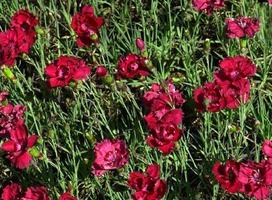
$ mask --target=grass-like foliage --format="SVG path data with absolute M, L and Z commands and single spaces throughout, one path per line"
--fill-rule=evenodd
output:
M 272 138 L 272 70 L 272 35 L 272 6 L 267 2 L 252 0 L 226 0 L 224 8 L 215 11 L 210 15 L 195 10 L 191 0 L 119 0 L 113 1 L 91 0 L 0 0 L 0 32 L 9 30 L 11 17 L 20 9 L 27 10 L 38 18 L 38 33 L 35 37 L 36 41 L 28 54 L 20 54 L 16 60 L 16 66 L 10 67 L 15 77 L 10 79 L 4 73 L 4 66 L 0 67 L 0 91 L 9 91 L 8 102 L 14 105 L 25 105 L 26 109 L 23 118 L 29 134 L 40 136 L 31 152 L 32 158 L 30 166 L 20 170 L 7 158 L 8 152 L 0 148 L 0 196 L 5 187 L 13 183 L 20 183 L 24 191 L 29 187 L 45 186 L 51 199 L 58 199 L 67 189 L 80 200 L 119 200 L 130 199 L 134 191 L 128 185 L 129 174 L 136 171 L 148 176 L 147 167 L 153 164 L 158 164 L 161 178 L 167 186 L 166 192 L 162 199 L 168 200 L 207 199 L 246 199 L 248 195 L 241 193 L 230 194 L 219 185 L 213 173 L 213 166 L 218 161 L 224 162 L 231 159 L 241 162 L 252 160 L 258 162 L 265 158 L 261 150 L 264 140 Z M 214 73 L 219 70 L 220 61 L 227 57 L 244 56 L 250 59 L 257 67 L 257 73 L 249 78 L 251 87 L 249 99 L 234 109 L 225 108 L 217 112 L 199 112 L 196 108 L 194 100 L 194 90 L 214 80 Z M 174 147 L 167 156 L 157 148 L 151 148 L 146 139 L 150 134 L 150 128 L 144 117 L 153 110 L 143 102 L 144 93 L 151 90 L 152 83 L 158 83 L 164 87 L 168 78 L 186 101 L 175 107 L 183 112 L 182 122 L 176 125 L 183 135 L 174 143 Z M 79 82 L 63 87 L 49 88 L 45 68 L 62 56 L 72 56 L 85 61 L 91 68 L 91 74 Z M 107 172 L 100 176 L 96 176 L 91 172 L 96 155 L 94 150 L 96 145 L 106 139 L 124 141 L 129 154 L 127 163 Z M 99 41 L 87 47 L 79 47 L 76 41 L 77 35 L 71 26 L 72 17 L 81 11 L 84 5 L 93 6 L 95 15 L 105 19 L 97 35 Z M 143 38 L 149 65 L 153 67 L 147 76 L 138 76 L 128 79 L 116 77 L 119 58 L 131 53 L 140 54 L 135 42 L 137 38 Z M 230 38 L 226 35 L 226 19 L 241 16 L 256 18 L 260 21 L 260 26 L 254 37 Z M 96 75 L 97 62 L 105 67 L 109 76 L 107 80 Z M 3 137 L 0 141 L 0 147 L 10 139 Z

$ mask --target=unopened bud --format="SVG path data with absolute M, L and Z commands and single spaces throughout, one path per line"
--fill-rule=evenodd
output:
M 145 45 L 144 41 L 140 38 L 137 38 L 136 41 L 136 45 L 140 52 L 143 52 L 145 49 Z
M 44 30 L 38 26 L 37 25 L 35 29 L 36 31 L 39 35 L 43 35 L 44 34 Z
M 41 159 L 43 156 L 41 152 L 39 151 L 34 147 L 32 147 L 29 151 L 30 155 L 37 158 Z
M 105 83 L 110 84 L 114 82 L 114 80 L 112 76 L 107 76 L 104 80 Z
M 5 76 L 11 80 L 14 80 L 15 78 L 14 74 L 13 73 L 10 68 L 4 66 L 2 69 Z
M 96 69 L 96 76 L 99 77 L 106 77 L 107 75 L 107 68 L 103 66 L 98 66 Z
M 210 39 L 206 38 L 204 44 L 204 51 L 207 53 L 209 53 L 211 49 Z

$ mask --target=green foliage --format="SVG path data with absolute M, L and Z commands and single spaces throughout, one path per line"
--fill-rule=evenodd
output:
M 18 171 L 8 162 L 0 157 L 0 187 L 9 180 L 22 183 L 24 187 L 35 185 L 45 185 L 54 200 L 69 187 L 73 187 L 73 194 L 80 199 L 110 199 L 114 200 L 129 199 L 132 191 L 128 189 L 126 180 L 130 172 L 135 170 L 144 171 L 148 164 L 157 163 L 161 166 L 161 174 L 168 184 L 168 191 L 163 199 L 239 199 L 244 197 L 238 195 L 230 196 L 223 191 L 214 180 L 211 169 L 216 160 L 224 161 L 233 157 L 239 160 L 247 159 L 260 160 L 260 148 L 263 140 L 272 138 L 271 114 L 272 109 L 271 48 L 271 7 L 266 3 L 257 3 L 253 0 L 230 1 L 227 11 L 219 11 L 210 16 L 196 12 L 188 0 L 147 1 L 141 0 L 128 1 L 124 0 L 111 1 L 93 0 L 72 1 L 38 0 L 34 3 L 28 0 L 12 1 L 0 0 L 0 16 L 1 30 L 8 29 L 10 17 L 19 9 L 26 8 L 39 17 L 39 25 L 44 31 L 43 35 L 38 35 L 37 40 L 26 60 L 20 59 L 13 71 L 17 78 L 16 84 L 0 75 L 0 90 L 8 90 L 11 94 L 9 100 L 15 104 L 27 105 L 25 119 L 30 133 L 41 135 L 42 143 L 36 147 L 43 155 L 43 159 L 34 159 L 33 165 L 26 170 Z M 94 6 L 96 15 L 102 16 L 107 20 L 100 33 L 100 46 L 95 53 L 99 63 L 107 67 L 112 75 L 116 72 L 116 64 L 119 57 L 131 52 L 137 53 L 135 41 L 138 36 L 145 40 L 148 53 L 157 71 L 143 81 L 136 80 L 124 82 L 127 90 L 120 90 L 116 85 L 104 86 L 93 75 L 76 90 L 57 89 L 47 90 L 45 82 L 44 67 L 61 55 L 72 55 L 82 58 L 90 63 L 89 50 L 82 50 L 77 47 L 75 41 L 76 37 L 70 26 L 72 17 L 85 3 Z M 252 82 L 251 101 L 236 110 L 227 110 L 216 113 L 199 114 L 195 111 L 192 98 L 193 90 L 206 82 L 211 80 L 220 60 L 224 57 L 242 54 L 239 48 L 239 41 L 225 38 L 225 18 L 242 15 L 260 18 L 261 28 L 256 37 L 247 41 L 249 57 L 257 64 L 258 71 Z M 185 115 L 183 122 L 183 136 L 178 143 L 175 151 L 167 157 L 156 150 L 150 148 L 145 141 L 148 132 L 142 117 L 146 113 L 140 98 L 153 82 L 157 82 L 170 77 L 176 79 L 176 86 L 187 100 L 183 107 Z M 91 164 L 94 157 L 93 148 L 96 142 L 106 138 L 122 138 L 130 147 L 130 161 L 124 168 L 108 173 L 99 179 L 91 174 Z M 210 52 L 204 52 L 205 39 L 210 39 L 211 47 Z

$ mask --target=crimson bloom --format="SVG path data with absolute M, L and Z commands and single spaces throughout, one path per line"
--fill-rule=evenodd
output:
M 241 78 L 236 80 L 231 79 L 222 71 L 218 71 L 217 73 L 216 71 L 214 77 L 217 83 L 221 88 L 221 91 L 225 100 L 227 108 L 234 109 L 239 107 L 241 102 L 246 103 L 249 99 L 250 86 L 250 82 L 249 79 L 245 78 Z
M 233 193 L 240 192 L 242 188 L 242 184 L 238 179 L 240 164 L 233 160 L 227 160 L 225 164 L 220 163 L 219 161 L 214 164 L 213 169 L 213 173 L 216 179 L 224 189 L 226 189 L 229 193 Z
M 81 13 L 77 13 L 73 16 L 71 26 L 77 35 L 77 45 L 80 47 L 86 46 L 90 46 L 93 42 L 98 42 L 97 35 L 99 34 L 99 30 L 104 23 L 104 18 L 99 17 L 95 16 L 94 12 L 94 8 L 91 6 L 84 6 Z
M 100 176 L 110 170 L 117 169 L 122 167 L 128 162 L 129 156 L 129 151 L 126 146 L 125 142 L 121 140 L 112 140 L 106 139 L 96 145 L 94 149 L 96 157 L 93 163 L 92 168 L 93 169 L 92 173 L 97 176 Z
M 59 200 L 77 200 L 77 198 L 72 196 L 70 192 L 68 191 L 66 191 L 66 192 L 62 194 L 59 198 Z
M 255 34 L 259 29 L 260 28 L 259 21 L 258 19 L 246 17 L 239 17 L 235 19 L 234 18 L 230 18 L 226 19 L 227 29 L 227 36 L 233 39 L 234 38 L 238 37 L 239 38 L 245 37 L 247 35 L 252 38 L 253 36 L 254 38 Z
M 250 197 L 254 197 L 258 200 L 269 199 L 270 197 L 270 191 L 272 183 L 272 165 L 269 163 L 263 160 L 261 163 L 257 163 L 252 161 L 248 161 L 247 163 L 243 163 L 240 165 L 240 169 L 238 178 L 239 180 L 243 185 L 243 192 Z
M 149 70 L 146 65 L 146 60 L 142 56 L 135 54 L 128 54 L 127 56 L 119 58 L 118 65 L 117 78 L 122 79 L 130 79 L 134 78 L 139 75 L 142 76 L 146 76 L 149 74 Z
M 262 149 L 263 154 L 269 158 L 272 158 L 272 140 L 265 140 L 263 144 Z
M 11 130 L 10 135 L 11 140 L 7 141 L 2 144 L 2 149 L 7 152 L 9 153 L 7 157 L 15 167 L 22 169 L 27 167 L 29 166 L 32 159 L 32 158 L 28 151 L 30 148 L 34 146 L 38 138 L 38 135 L 33 135 L 28 137 L 28 134 L 26 126 L 25 126 L 23 121 L 19 121 L 15 126 L 14 129 Z
M 26 10 L 20 9 L 12 16 L 11 20 L 11 24 L 12 28 L 19 28 L 23 30 L 27 33 L 33 31 L 35 26 L 38 25 L 38 20 L 36 16 Z
M 137 172 L 131 172 L 129 177 L 128 180 L 128 186 L 133 189 L 137 191 L 131 195 L 134 200 L 140 200 L 138 199 L 147 200 L 156 200 L 161 199 L 164 195 L 166 191 L 167 187 L 167 184 L 165 180 L 160 179 L 160 169 L 158 165 L 154 164 L 147 167 L 146 174 L 144 174 Z
M 47 193 L 47 189 L 43 186 L 39 187 L 31 187 L 27 188 L 26 192 L 24 196 L 21 200 L 50 200 L 49 195 Z
M 205 12 L 209 15 L 211 15 L 214 10 L 217 10 L 223 8 L 225 5 L 225 1 L 223 0 L 193 0 L 193 6 L 196 11 L 207 11 Z
M 23 195 L 22 192 L 22 187 L 21 185 L 16 183 L 12 183 L 11 185 L 7 185 L 7 186 L 3 188 L 2 199 L 5 200 L 16 200 L 21 199 Z
M 75 81 L 87 79 L 87 78 L 91 73 L 90 68 L 84 61 L 72 56 L 62 56 L 53 63 L 48 65 L 45 69 L 45 73 L 47 76 L 47 83 L 50 88 L 61 87 L 67 86 L 70 82 Z
M 165 154 L 167 154 L 171 153 L 175 146 L 175 142 L 177 142 L 180 138 L 182 135 L 182 130 L 177 127 L 178 126 L 173 124 L 169 124 L 165 123 L 167 124 L 162 124 L 156 128 L 151 130 L 151 132 L 150 130 L 151 136 L 146 139 L 147 142 L 150 147 L 157 148 Z
M 241 56 L 236 56 L 234 57 L 229 57 L 225 58 L 220 62 L 219 67 L 223 70 L 225 75 L 228 76 L 229 79 L 236 80 L 242 78 L 251 77 L 249 76 L 254 76 L 257 71 L 257 68 L 255 64 L 248 58 Z
M 216 112 L 224 108 L 225 108 L 226 104 L 227 104 L 225 98 L 223 98 L 223 92 L 221 89 L 221 87 L 214 82 L 208 82 L 210 83 L 206 83 L 203 87 L 199 88 L 194 91 L 194 98 L 196 105 L 196 109 L 201 112 L 205 112 L 208 111 L 212 112 Z
M 26 109 L 26 106 L 20 105 L 15 105 L 15 106 L 9 103 L 10 104 L 8 104 L 4 106 L 0 106 L 0 137 L 8 136 L 10 133 L 10 132 L 15 126 L 19 121 L 23 121 L 23 116 Z

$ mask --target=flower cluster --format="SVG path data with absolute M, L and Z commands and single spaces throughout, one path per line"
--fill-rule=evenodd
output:
M 138 199 L 145 200 L 154 200 L 161 199 L 164 195 L 166 191 L 167 187 L 166 182 L 165 180 L 160 179 L 160 169 L 158 165 L 157 164 L 153 164 L 153 165 L 148 166 L 146 170 L 146 174 L 143 174 L 139 172 L 131 172 L 128 179 L 128 186 L 133 189 L 137 191 L 131 195 L 134 200 L 140 200 Z
M 219 65 L 221 69 L 215 72 L 214 77 L 215 80 L 212 82 L 206 83 L 203 87 L 199 88 L 194 91 L 194 98 L 196 105 L 196 109 L 201 112 L 209 111 L 212 112 L 216 112 L 221 110 L 225 108 L 233 109 L 238 108 L 241 102 L 245 103 L 249 100 L 250 86 L 250 82 L 248 77 L 252 76 L 257 72 L 257 67 L 253 64 L 251 60 L 245 57 L 239 56 L 234 57 L 229 57 L 222 60 Z
M 97 176 L 100 176 L 107 172 L 107 171 L 120 168 L 124 166 L 128 161 L 129 157 L 129 152 L 124 141 L 120 140 L 112 140 L 106 139 L 96 145 L 94 150 L 96 155 L 96 157 L 93 163 L 92 168 L 93 169 L 92 173 Z
M 47 77 L 47 84 L 49 88 L 62 87 L 64 87 L 71 83 L 77 83 L 77 81 L 87 79 L 87 78 L 91 73 L 91 68 L 82 60 L 72 56 L 62 56 L 53 63 L 48 65 L 45 69 L 45 73 Z
M 239 17 L 235 19 L 234 18 L 230 18 L 226 19 L 227 29 L 227 36 L 231 38 L 242 38 L 246 36 L 247 34 L 250 38 L 254 37 L 255 33 L 259 30 L 260 26 L 259 24 L 259 20 L 254 18 L 244 17 Z
M 193 6 L 196 11 L 204 11 L 209 15 L 211 15 L 215 9 L 216 10 L 223 8 L 225 5 L 225 0 L 193 0 Z
M 144 118 L 147 124 L 149 131 L 151 135 L 146 140 L 150 147 L 157 148 L 165 154 L 169 154 L 173 150 L 175 146 L 175 142 L 179 140 L 182 134 L 182 130 L 178 126 L 182 123 L 183 113 L 179 107 L 185 102 L 180 92 L 176 90 L 174 85 L 169 80 L 165 82 L 166 85 L 165 89 L 162 85 L 156 84 L 157 83 L 152 84 L 152 90 L 145 93 L 143 99 L 144 104 L 148 107 L 150 111 Z
M 224 165 L 218 161 L 214 164 L 213 169 L 213 173 L 216 179 L 224 189 L 231 193 L 238 193 L 236 192 L 244 193 L 250 197 L 254 197 L 259 200 L 270 199 L 271 195 L 272 179 L 272 164 L 271 160 L 272 156 L 272 140 L 266 140 L 263 145 L 262 150 L 265 155 L 268 159 L 262 161 L 258 163 L 253 161 L 249 161 L 241 163 L 234 160 L 227 160 Z
M 10 103 L 8 103 L 6 98 L 9 92 L 5 91 L 0 93 L 0 96 L 2 96 L 0 104 L 0 137 L 5 137 L 10 139 L 3 143 L 1 147 L 4 151 L 8 152 L 7 159 L 9 159 L 14 166 L 21 169 L 25 168 L 29 166 L 32 159 L 31 155 L 30 155 L 29 151 L 35 144 L 39 136 L 37 135 L 28 136 L 28 131 L 25 125 L 23 118 L 24 111 L 26 110 L 26 106 L 19 105 L 15 105 L 15 106 Z M 6 105 L 3 105 L 3 101 L 7 103 Z
M 77 35 L 77 45 L 80 47 L 90 46 L 93 43 L 98 43 L 98 38 L 99 30 L 104 23 L 104 18 L 99 17 L 95 16 L 94 12 L 94 8 L 91 6 L 84 6 L 81 13 L 77 13 L 73 16 L 71 26 L 74 31 Z
M 5 200 L 13 200 L 17 199 L 22 200 L 50 200 L 46 187 L 42 186 L 38 187 L 28 187 L 24 193 L 21 185 L 16 183 L 13 183 L 3 188 L 2 199 Z M 59 200 L 77 200 L 77 198 L 76 197 L 72 197 L 69 191 L 66 192 L 60 196 Z
M 12 16 L 11 21 L 11 28 L 4 32 L 0 32 L 0 68 L 4 65 L 10 67 L 15 65 L 16 59 L 17 58 L 19 54 L 23 53 L 28 54 L 29 51 L 35 42 L 35 37 L 37 33 L 36 32 L 34 28 L 38 23 L 37 17 L 30 13 L 26 10 L 19 10 Z

